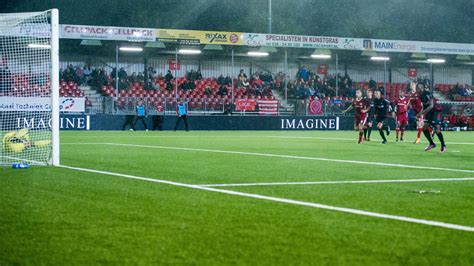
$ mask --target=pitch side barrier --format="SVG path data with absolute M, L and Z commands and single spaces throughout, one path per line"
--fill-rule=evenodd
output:
M 286 131 L 337 130 L 353 130 L 353 116 L 247 116 L 225 115 L 212 115 L 198 116 L 189 116 L 188 121 L 190 126 L 190 130 L 282 130 Z M 125 115 L 98 114 L 92 115 L 80 115 L 62 114 L 60 121 L 61 130 L 122 130 L 122 126 L 128 117 Z M 14 130 L 21 128 L 29 128 L 33 130 L 38 130 L 46 128 L 50 126 L 50 121 L 46 121 L 29 116 L 27 113 L 19 112 L 14 115 L 13 123 L 9 125 L 2 125 L 1 131 Z M 163 130 L 173 130 L 177 117 L 174 115 L 155 115 L 146 117 L 146 122 L 150 130 L 161 121 Z M 136 130 L 144 130 L 142 123 L 136 123 Z M 181 124 L 178 130 L 182 130 L 184 126 Z M 394 125 L 394 121 L 390 120 L 390 124 Z M 131 127 L 127 126 L 126 131 Z

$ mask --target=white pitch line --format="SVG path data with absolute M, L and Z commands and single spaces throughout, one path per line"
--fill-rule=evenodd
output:
M 336 184 L 358 184 L 381 183 L 401 183 L 424 182 L 438 182 L 461 181 L 474 181 L 474 177 L 467 178 L 439 178 L 417 179 L 411 179 L 377 180 L 363 180 L 341 181 L 318 181 L 296 182 L 278 182 L 256 183 L 246 183 L 224 184 L 205 184 L 199 185 L 205 187 L 232 187 L 255 186 L 267 186 L 290 185 L 313 185 Z
M 97 170 L 91 169 L 67 166 L 59 166 L 66 169 L 67 169 L 113 176 L 123 177 L 125 178 L 171 185 L 176 186 L 213 192 L 251 198 L 294 205 L 306 206 L 314 208 L 347 213 L 378 218 L 401 221 L 438 227 L 469 232 L 474 232 L 474 227 L 454 224 L 436 221 L 414 218 L 403 216 L 393 215 L 373 212 L 355 209 L 321 204 L 288 199 L 241 192 L 213 188 L 196 185 L 175 182 L 130 175 Z
M 412 165 L 375 162 L 362 161 L 352 160 L 334 159 L 319 157 L 294 156 L 290 155 L 271 154 L 265 153 L 248 152 L 234 151 L 191 148 L 160 146 L 143 145 L 133 144 L 109 143 L 62 143 L 69 145 L 108 145 L 112 146 L 135 147 L 142 148 L 163 149 L 172 150 L 193 151 L 215 153 L 231 154 L 246 155 L 267 157 L 271 157 L 293 159 L 311 160 L 333 162 L 353 164 L 376 165 L 376 166 L 393 167 L 401 168 L 420 169 L 446 171 L 455 172 L 474 173 L 474 170 L 433 167 Z
M 126 138 L 135 138 L 133 139 L 142 138 L 158 138 L 156 139 L 165 138 L 178 138 L 176 139 L 183 138 L 227 138 L 231 139 L 242 138 L 247 139 L 245 138 L 252 139 L 266 139 L 270 138 L 277 139 L 296 139 L 319 140 L 325 140 L 346 141 L 355 142 L 357 138 L 348 138 L 326 137 L 322 137 L 300 136 L 274 136 L 270 135 L 262 136 L 199 136 L 201 135 L 192 136 L 172 135 L 174 136 L 166 135 L 153 135 L 143 136 L 145 135 L 137 136 L 130 135 L 122 136 L 121 135 L 115 136 L 93 135 L 86 135 L 87 137 L 94 138 L 101 138 L 101 137 L 110 139 L 111 137 Z M 446 144 L 451 145 L 474 145 L 474 142 L 446 142 Z M 66 135 L 61 137 L 69 138 L 67 137 L 77 138 L 77 135 L 69 136 Z M 382 140 L 380 139 L 376 138 L 371 140 L 374 142 L 378 142 Z M 404 143 L 410 143 L 409 141 Z M 426 143 L 424 140 L 422 143 Z

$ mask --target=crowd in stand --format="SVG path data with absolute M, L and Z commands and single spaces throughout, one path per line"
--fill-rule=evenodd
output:
M 286 81 L 285 76 L 281 71 L 275 75 L 268 72 L 255 72 L 249 78 L 242 69 L 237 77 L 235 84 L 235 88 L 246 88 L 246 95 L 264 95 L 267 91 L 275 89 L 281 92 L 285 91 L 285 84 L 288 91 L 288 97 L 298 99 L 334 97 L 336 94 L 336 82 L 338 86 L 338 95 L 345 97 L 354 97 L 357 88 L 355 82 L 350 78 L 348 74 L 326 75 L 321 76 L 302 66 L 297 73 L 295 79 Z M 61 80 L 72 81 L 79 85 L 88 85 L 98 89 L 104 86 L 111 85 L 115 87 L 116 77 L 118 77 L 118 87 L 125 90 L 129 89 L 132 83 L 141 83 L 145 84 L 145 89 L 152 90 L 164 89 L 169 90 L 174 90 L 174 76 L 169 69 L 166 75 L 158 74 L 153 67 L 149 67 L 144 73 L 140 72 L 129 75 L 124 68 L 120 68 L 117 73 L 114 67 L 109 76 L 104 68 L 92 68 L 88 65 L 74 67 L 71 63 L 66 69 L 60 71 L 60 76 Z M 179 90 L 195 90 L 195 81 L 202 80 L 202 75 L 200 71 L 192 70 L 187 72 L 185 81 L 179 85 Z M 467 84 L 464 85 L 459 83 L 449 90 L 448 96 L 452 99 L 456 96 L 469 96 L 473 95 L 472 87 Z M 231 76 L 222 74 L 216 79 L 219 86 L 218 94 L 222 96 L 230 94 L 229 89 L 232 84 L 233 80 Z M 0 89 L 6 90 L 11 85 L 8 68 L 0 69 Z M 426 76 L 416 78 L 416 84 L 431 85 L 430 79 Z M 371 78 L 368 83 L 369 89 L 377 89 L 377 82 Z M 156 80 L 164 80 L 165 84 L 164 88 L 160 88 Z M 210 89 L 206 87 L 206 92 L 210 95 Z M 407 88 L 411 85 L 407 84 Z
M 469 96 L 473 95 L 473 93 L 472 86 L 470 86 L 467 84 L 461 84 L 457 83 L 453 88 L 452 87 L 448 93 L 448 97 L 449 95 L 450 99 L 454 99 L 454 97 L 458 95 L 461 96 Z
M 340 74 L 336 75 L 326 75 L 322 77 L 302 66 L 297 73 L 295 79 L 287 82 L 288 97 L 291 98 L 302 99 L 306 99 L 310 97 L 316 97 L 321 98 L 328 97 L 332 97 L 336 95 L 336 82 L 339 89 L 338 94 L 347 97 L 354 97 L 356 89 L 351 78 L 347 74 L 343 75 Z M 276 79 L 278 84 L 277 89 L 283 92 L 284 88 L 284 76 L 282 73 L 278 73 Z M 370 84 L 374 83 L 376 87 L 376 82 L 371 79 Z

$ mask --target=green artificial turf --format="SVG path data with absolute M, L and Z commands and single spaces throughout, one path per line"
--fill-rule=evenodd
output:
M 219 193 L 172 185 L 54 167 L 32 167 L 23 171 L 0 166 L 0 265 L 21 264 L 196 264 L 204 265 L 223 264 L 273 264 L 417 265 L 474 265 L 474 233 L 412 223 L 357 215 Z M 413 145 L 414 133 L 409 132 L 404 143 L 395 143 L 391 135 L 389 145 L 379 145 L 375 131 L 373 141 L 356 145 L 356 132 L 256 132 L 252 131 L 148 132 L 61 132 L 61 165 L 72 166 L 190 184 L 218 184 L 278 182 L 474 177 L 474 173 L 358 164 L 330 161 L 334 159 L 474 170 L 474 132 L 447 132 L 448 152 L 440 155 L 438 148 L 430 152 L 423 152 L 425 144 Z M 430 220 L 474 227 L 474 181 L 453 181 L 448 182 L 353 184 L 294 185 L 238 187 L 221 187 L 228 190 Z M 268 155 L 214 153 L 209 150 L 249 152 Z M 417 194 L 412 190 L 440 190 L 438 194 Z M 300 156 L 296 158 L 271 157 L 267 154 Z M 103 143 L 141 145 L 137 146 L 118 146 Z M 310 158 L 332 159 L 328 161 L 314 160 Z M 179 150 L 175 148 L 207 150 Z

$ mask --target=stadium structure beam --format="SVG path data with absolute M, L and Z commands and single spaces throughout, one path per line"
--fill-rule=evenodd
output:
M 336 70 L 335 68 L 336 76 L 335 78 L 336 82 L 336 97 L 338 97 L 339 86 L 338 81 L 338 73 L 339 75 L 338 70 L 338 53 L 336 53 L 335 56 L 335 66 Z
M 174 74 L 175 82 L 175 97 L 176 103 L 178 100 L 178 82 L 177 73 L 178 57 L 178 47 L 176 47 L 175 50 L 175 61 L 174 68 L 175 76 Z
M 231 110 L 234 111 L 234 85 L 234 77 L 235 73 L 232 73 L 232 77 L 231 98 Z M 236 71 L 235 70 L 234 63 L 234 49 L 232 46 L 231 54 L 231 58 L 232 72 Z
M 119 57 L 119 46 L 117 43 L 116 47 L 115 70 L 116 70 L 115 75 L 115 90 L 118 95 L 118 83 L 119 85 L 118 75 L 119 67 L 118 69 Z

